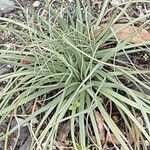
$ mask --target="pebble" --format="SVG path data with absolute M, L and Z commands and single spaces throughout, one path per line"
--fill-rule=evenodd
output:
M 5 74 L 11 72 L 12 66 L 8 64 L 0 64 L 0 75 Z
M 33 7 L 39 7 L 40 5 L 40 1 L 36 1 L 33 3 Z
M 116 7 L 117 6 L 121 4 L 121 0 L 111 0 L 110 2 L 112 6 Z
M 67 0 L 71 3 L 74 1 L 72 0 Z
M 12 0 L 0 0 L 0 16 L 3 14 L 5 14 L 10 12 L 14 10 L 15 8 L 15 2 Z

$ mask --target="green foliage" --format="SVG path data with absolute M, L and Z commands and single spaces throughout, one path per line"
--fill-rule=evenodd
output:
M 150 90 L 149 86 L 137 78 L 137 74 L 146 78 L 150 71 L 137 69 L 134 65 L 124 67 L 123 65 L 115 64 L 115 61 L 118 56 L 132 54 L 144 50 L 140 47 L 150 43 L 150 42 L 137 44 L 128 44 L 129 39 L 122 42 L 118 42 L 113 32 L 110 32 L 111 25 L 116 22 L 127 8 L 125 2 L 124 8 L 118 7 L 118 14 L 114 14 L 107 27 L 100 34 L 97 38 L 93 38 L 92 34 L 96 25 L 98 25 L 107 12 L 107 5 L 108 1 L 104 3 L 103 9 L 97 21 L 91 14 L 90 11 L 92 9 L 89 1 L 87 1 L 88 7 L 84 9 L 84 15 L 82 12 L 80 0 L 77 0 L 77 7 L 74 14 L 74 18 L 72 18 L 70 9 L 66 9 L 66 13 L 62 19 L 61 13 L 56 12 L 50 4 L 48 9 L 49 16 L 48 20 L 34 12 L 30 14 L 24 9 L 27 20 L 23 22 L 0 17 L 1 25 L 0 30 L 4 32 L 8 31 L 17 38 L 16 43 L 11 47 L 7 49 L 5 46 L 0 52 L 0 62 L 9 63 L 14 66 L 14 71 L 0 76 L 0 82 L 6 81 L 7 84 L 0 96 L 1 97 L 0 106 L 1 124 L 5 121 L 11 118 L 11 114 L 17 115 L 17 111 L 25 113 L 27 103 L 38 101 L 41 105 L 37 107 L 34 111 L 27 115 L 25 119 L 20 125 L 31 122 L 34 117 L 40 118 L 40 122 L 35 131 L 31 129 L 33 140 L 32 149 L 39 147 L 44 150 L 48 148 L 52 149 L 57 138 L 57 134 L 59 131 L 59 125 L 65 121 L 71 120 L 71 128 L 70 139 L 72 142 L 73 149 L 77 149 L 77 143 L 79 143 L 81 149 L 85 150 L 92 143 L 95 149 L 103 149 L 103 144 L 100 138 L 99 131 L 94 114 L 95 110 L 99 111 L 104 119 L 106 131 L 113 133 L 121 145 L 115 147 L 127 150 L 132 149 L 132 143 L 128 142 L 128 135 L 133 135 L 133 124 L 138 128 L 141 138 L 147 140 L 141 140 L 141 145 L 150 140 L 150 122 L 149 118 L 150 112 L 150 96 L 143 93 L 127 87 L 120 80 L 121 77 L 135 85 L 138 85 Z M 119 114 L 120 118 L 125 124 L 126 131 L 122 132 L 116 122 L 112 119 L 111 112 L 106 105 L 110 102 L 115 107 L 115 111 Z M 90 142 L 91 138 L 87 136 L 87 125 L 92 127 L 95 139 L 95 143 Z M 130 25 L 150 16 L 150 13 L 135 19 L 125 25 Z M 6 131 L 5 135 L 1 136 L 0 141 L 10 135 L 19 127 L 15 126 L 13 129 Z M 141 115 L 143 120 L 146 125 L 146 128 L 139 123 L 135 111 Z M 112 39 L 118 44 L 109 48 L 104 46 L 105 43 L 111 43 Z M 30 64 L 25 64 L 19 63 L 23 60 L 29 60 Z M 75 126 L 78 126 L 79 133 L 76 137 L 76 130 Z M 136 145 L 136 141 L 133 141 L 134 145 Z
M 145 55 L 143 57 L 145 61 L 148 61 L 149 57 L 147 54 L 143 54 Z
M 81 104 L 77 101 L 74 101 L 69 108 L 69 110 L 74 110 L 75 111 L 80 105 Z

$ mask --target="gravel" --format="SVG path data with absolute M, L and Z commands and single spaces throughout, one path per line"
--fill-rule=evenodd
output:
M 4 14 L 12 12 L 14 9 L 15 11 L 15 1 L 11 0 L 0 0 L 0 15 L 1 17 L 3 13 Z

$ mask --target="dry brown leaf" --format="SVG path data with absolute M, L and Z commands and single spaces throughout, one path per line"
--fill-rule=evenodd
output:
M 56 147 L 60 149 L 58 150 L 65 150 L 66 148 L 66 144 L 61 142 L 62 143 L 58 142 L 55 142 Z
M 31 62 L 27 60 L 24 59 L 20 61 L 20 64 L 27 65 L 27 64 L 31 64 Z
M 58 135 L 57 140 L 60 142 L 64 142 L 66 139 L 69 133 L 71 128 L 70 123 L 71 122 L 66 122 L 68 123 L 64 123 L 60 129 Z
M 95 112 L 95 116 L 98 128 L 100 136 L 100 138 L 103 144 L 105 141 L 105 131 L 104 124 L 104 120 L 100 113 L 97 111 Z
M 102 1 L 100 0 L 94 0 L 93 5 L 98 7 L 100 9 L 102 5 Z
M 150 41 L 150 34 L 147 30 L 143 29 L 139 29 L 138 27 L 129 26 L 124 28 L 122 27 L 125 25 L 123 24 L 113 24 L 112 27 L 114 30 L 115 31 L 121 29 L 119 28 L 123 28 L 123 29 L 116 34 L 119 40 L 125 40 L 134 33 L 135 33 L 135 35 L 129 42 L 134 44 L 138 44 L 143 42 L 146 41 Z M 106 24 L 102 24 L 101 27 L 100 27 L 93 32 L 94 37 L 96 38 L 100 33 L 103 29 L 105 26 L 106 28 Z
M 120 40 L 124 40 L 128 38 L 131 34 L 138 32 L 139 33 L 135 35 L 130 41 L 130 43 L 139 44 L 137 43 L 142 43 L 143 40 L 143 42 L 146 41 L 150 41 L 150 33 L 146 30 L 145 29 L 139 30 L 139 28 L 131 26 L 129 26 L 125 28 L 118 33 L 117 34 L 117 35 Z M 123 24 L 115 24 L 112 26 L 114 30 L 117 30 L 123 27 L 125 25 Z
M 45 20 L 48 19 L 48 11 L 45 9 L 43 9 L 41 14 L 41 18 L 42 16 Z
M 66 122 L 68 123 L 64 123 L 61 127 L 58 133 L 57 142 L 56 146 L 61 150 L 67 149 L 65 148 L 67 144 L 66 145 L 65 141 L 70 131 L 71 127 L 71 126 L 70 122 Z
M 110 143 L 117 144 L 115 145 L 120 145 L 120 143 L 114 135 L 115 134 L 109 134 L 107 138 L 107 142 Z

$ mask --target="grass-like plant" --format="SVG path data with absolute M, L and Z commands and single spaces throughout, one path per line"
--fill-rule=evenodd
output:
M 101 134 L 99 131 L 98 124 L 95 116 L 95 112 L 99 112 L 103 119 L 103 124 L 108 135 L 113 134 L 120 144 L 115 146 L 116 149 L 146 149 L 146 143 L 150 141 L 150 122 L 149 118 L 150 112 L 150 95 L 147 95 L 141 90 L 136 91 L 123 84 L 122 79 L 139 87 L 144 87 L 144 89 L 150 90 L 150 87 L 144 82 L 139 80 L 137 76 L 148 77 L 149 70 L 139 69 L 131 62 L 129 66 L 121 63 L 117 63 L 117 58 L 122 55 L 135 54 L 140 51 L 149 51 L 147 46 L 150 42 L 145 43 L 133 44 L 128 43 L 132 37 L 120 42 L 116 37 L 116 31 L 112 31 L 111 26 L 119 20 L 124 15 L 130 20 L 123 28 L 138 22 L 150 16 L 150 14 L 146 14 L 137 18 L 131 18 L 127 15 L 126 10 L 133 2 L 128 2 L 120 5 L 106 26 L 101 31 L 98 36 L 94 37 L 94 32 L 100 24 L 102 19 L 111 10 L 107 9 L 109 0 L 104 1 L 99 18 L 94 18 L 91 13 L 92 10 L 90 1 L 87 1 L 87 6 L 82 5 L 79 0 L 76 0 L 76 9 L 73 17 L 69 8 L 62 4 L 62 9 L 58 12 L 49 4 L 47 8 L 48 14 L 48 19 L 41 16 L 41 10 L 37 13 L 27 9 L 23 9 L 26 17 L 25 21 L 16 21 L 11 19 L 0 17 L 0 31 L 4 33 L 9 31 L 15 38 L 17 42 L 7 45 L 3 45 L 3 49 L 0 52 L 0 61 L 6 63 L 13 65 L 13 71 L 6 74 L 0 75 L 0 82 L 5 82 L 7 83 L 0 95 L 0 117 L 0 125 L 14 116 L 24 115 L 24 121 L 11 129 L 8 128 L 5 134 L 1 135 L 0 140 L 7 139 L 16 130 L 24 124 L 28 124 L 32 139 L 32 149 L 54 149 L 60 125 L 66 122 L 70 121 L 71 127 L 67 140 L 70 141 L 69 146 L 75 149 L 104 149 L 104 145 Z M 119 116 L 119 120 L 125 125 L 122 126 L 114 121 L 113 116 Z M 35 129 L 32 125 L 32 121 L 35 117 L 39 120 Z M 28 104 L 33 104 L 32 111 L 27 112 L 27 108 Z M 139 117 L 136 115 L 140 115 L 143 125 L 139 121 Z M 89 127 L 92 131 L 88 134 Z M 138 136 L 139 142 L 135 140 Z M 143 46 L 147 48 L 143 50 Z M 133 141 L 129 140 L 129 136 Z

